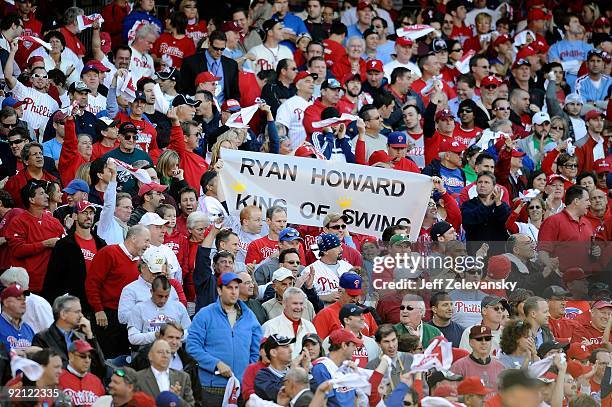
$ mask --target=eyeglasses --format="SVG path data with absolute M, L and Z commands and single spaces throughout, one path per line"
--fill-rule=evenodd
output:
M 414 309 L 414 307 L 407 305 L 400 305 L 400 307 L 399 307 L 401 311 L 405 310 L 409 311 L 413 311 Z
M 346 224 L 342 224 L 338 225 L 335 225 L 327 227 L 330 229 L 337 230 L 344 230 L 348 227 L 347 226 Z
M 46 75 L 38 74 L 33 74 L 32 77 L 34 78 L 47 79 L 48 77 L 48 75 L 44 74 Z
M 226 48 L 224 47 L 220 48 L 216 47 L 213 45 L 211 45 L 211 48 L 216 51 L 219 52 L 223 52 Z
M 495 110 L 500 111 L 509 111 L 512 109 L 509 106 L 507 107 L 499 107 L 495 108 Z
M 122 135 L 125 140 L 128 141 L 132 140 L 136 140 L 136 135 L 126 134 L 124 134 Z
M 492 339 L 492 337 L 488 336 L 487 337 L 473 338 L 475 340 L 479 342 L 490 342 Z
M 564 131 L 566 129 L 562 126 L 551 126 L 551 130 L 552 129 L 560 131 Z
M 6 123 L 0 122 L 1 125 L 6 128 L 12 128 L 10 129 L 17 127 L 17 123 L 16 122 L 14 123 Z
M 20 144 L 25 142 L 25 140 L 23 139 L 18 139 L 10 141 L 9 139 L 8 143 L 10 146 Z
M 561 167 L 567 168 L 574 169 L 578 168 L 578 164 L 566 164 Z

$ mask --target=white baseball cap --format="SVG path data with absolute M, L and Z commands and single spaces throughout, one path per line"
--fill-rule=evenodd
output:
M 532 118 L 532 123 L 536 125 L 540 125 L 547 121 L 550 122 L 551 120 L 549 114 L 544 112 L 536 112 Z
M 146 264 L 149 269 L 151 273 L 156 274 L 163 272 L 163 265 L 167 263 L 166 257 L 159 246 L 149 246 L 145 251 L 142 256 L 142 261 Z
M 169 220 L 165 220 L 160 217 L 157 213 L 148 212 L 144 214 L 139 222 L 140 225 L 148 226 L 153 225 L 161 226 L 167 224 Z
M 294 278 L 295 278 L 292 271 L 286 268 L 282 267 L 274 271 L 272 280 L 275 281 L 282 281 L 289 277 Z

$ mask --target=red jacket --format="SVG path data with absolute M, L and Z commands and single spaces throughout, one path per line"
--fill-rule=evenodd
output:
M 324 58 L 328 68 L 332 67 L 334 64 L 342 59 L 346 56 L 346 50 L 341 44 L 336 41 L 329 39 L 324 39 L 322 42 L 325 47 L 324 50 Z M 339 80 L 343 80 L 340 76 Z M 363 75 L 362 78 L 366 78 Z
M 312 122 L 316 122 L 321 120 L 321 114 L 323 110 L 329 106 L 323 104 L 321 98 L 317 98 L 312 105 L 307 108 L 304 112 L 303 125 L 305 129 L 308 136 L 308 140 L 310 139 L 310 135 L 316 130 L 312 126 Z
M 61 238 L 65 232 L 63 226 L 49 211 L 44 211 L 40 217 L 37 217 L 25 210 L 23 213 L 13 219 L 6 229 L 5 235 L 7 238 L 12 257 L 12 265 L 22 267 L 26 269 L 30 278 L 29 289 L 34 292 L 39 293 L 42 289 L 48 263 L 53 249 L 43 246 L 42 241 L 52 238 Z
M 88 162 L 78 151 L 78 142 L 74 120 L 70 119 L 66 119 L 65 124 L 65 132 L 64 141 L 62 145 L 58 167 L 60 174 L 61 181 L 64 186 L 74 179 L 77 169 L 83 164 Z
M 65 369 L 63 369 L 59 378 L 59 386 L 71 399 L 73 405 L 77 406 L 90 406 L 94 404 L 97 399 L 105 394 L 104 386 L 98 377 L 88 372 L 85 376 L 80 377 Z
M 345 54 L 334 63 L 331 68 L 331 71 L 335 78 L 336 78 L 340 81 L 348 74 L 352 72 L 352 67 L 351 63 L 348 58 L 348 55 Z M 360 68 L 358 73 L 359 73 L 362 79 L 366 78 L 366 62 L 363 58 L 359 58 L 359 64 Z
M 29 180 L 34 179 L 26 168 L 15 175 L 10 177 L 5 185 L 4 190 L 10 193 L 14 201 L 16 207 L 23 208 L 24 206 L 21 197 L 21 189 L 26 185 Z M 57 178 L 43 170 L 43 174 L 41 180 L 49 181 L 53 181 L 58 182 Z
M 63 34 L 66 42 L 66 47 L 72 50 L 78 57 L 83 58 L 87 52 L 87 51 L 83 43 L 79 40 L 77 35 L 72 33 L 67 30 L 65 26 L 62 26 L 59 31 Z
M 86 277 L 85 288 L 87 299 L 95 312 L 103 311 L 106 308 L 117 310 L 122 289 L 128 284 L 136 280 L 139 276 L 138 265 L 138 259 L 133 259 L 128 256 L 120 245 L 115 244 L 104 247 L 94 257 Z
M 592 172 L 593 170 L 594 157 L 593 156 L 593 149 L 596 144 L 595 140 L 589 135 L 588 138 L 584 145 L 577 147 L 575 153 L 578 159 L 578 174 L 581 174 L 583 172 Z M 612 142 L 610 137 L 604 137 L 604 154 L 607 154 L 612 146 Z
M 113 1 L 102 8 L 101 14 L 104 20 L 102 27 L 103 31 L 108 32 L 111 37 L 111 42 L 113 49 L 124 42 L 122 36 L 124 19 L 131 11 L 130 5 L 126 1 L 126 6 L 124 7 L 119 6 L 115 1 Z
M 202 156 L 187 150 L 186 147 L 183 132 L 180 126 L 172 126 L 170 134 L 170 143 L 168 148 L 176 151 L 180 158 L 180 166 L 184 171 L 184 178 L 191 187 L 197 191 L 200 191 L 200 177 L 208 170 L 208 165 Z

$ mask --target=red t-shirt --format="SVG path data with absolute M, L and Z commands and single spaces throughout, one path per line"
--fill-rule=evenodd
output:
M 155 127 L 150 123 L 144 119 L 138 120 L 133 119 L 124 112 L 117 113 L 116 119 L 120 120 L 122 124 L 123 123 L 128 121 L 132 123 L 137 127 L 138 131 L 137 139 L 136 144 L 138 149 L 139 148 L 146 152 L 149 152 L 149 150 L 158 149 L 156 140 L 157 134 Z
M 180 68 L 184 59 L 189 56 L 194 54 L 196 50 L 193 40 L 187 36 L 180 39 L 175 38 L 171 34 L 166 32 L 167 33 L 162 33 L 154 45 L 151 52 L 155 56 L 160 57 L 167 54 L 172 60 L 174 68 Z
M 459 41 L 463 46 L 463 44 L 467 39 L 472 37 L 473 34 L 471 28 L 462 23 L 462 27 L 458 27 L 454 24 L 451 33 L 450 38 Z
M 196 23 L 187 25 L 186 30 L 187 37 L 189 37 L 193 42 L 195 46 L 201 40 L 207 33 L 207 25 L 205 20 L 200 20 Z
M 577 326 L 573 333 L 571 340 L 572 343 L 576 342 L 587 346 L 588 350 L 591 351 L 598 348 L 602 345 L 603 330 L 601 331 L 595 328 L 590 321 L 589 321 Z
M 573 220 L 570 216 L 566 209 L 561 212 L 551 216 L 544 220 L 539 231 L 538 238 L 538 249 L 546 251 L 553 257 L 559 257 L 560 270 L 563 271 L 571 267 L 580 267 L 586 265 L 591 264 L 589 255 L 590 241 L 593 232 L 591 224 L 584 216 L 578 221 Z
M 324 339 L 332 332 L 337 329 L 341 329 L 342 327 L 339 320 L 339 313 L 342 306 L 339 302 L 335 302 L 322 310 L 315 316 L 312 322 L 316 329 L 319 336 Z M 374 337 L 378 326 L 371 313 L 364 314 L 365 322 L 365 328 L 361 331 L 363 335 Z
M 88 239 L 84 239 L 76 234 L 74 236 L 77 243 L 81 249 L 85 263 L 87 272 L 88 271 L 92 261 L 97 252 L 97 247 L 94 238 Z
M 475 139 L 481 135 L 482 129 L 475 127 L 469 130 L 464 129 L 460 126 L 456 126 L 453 133 L 453 136 L 455 140 L 463 144 L 466 149 L 474 143 Z
M 93 161 L 103 156 L 108 152 L 116 148 L 119 144 L 118 140 L 116 140 L 115 145 L 110 147 L 107 147 L 101 144 L 101 142 L 98 142 L 92 145 L 92 153 L 91 160 L 89 161 Z

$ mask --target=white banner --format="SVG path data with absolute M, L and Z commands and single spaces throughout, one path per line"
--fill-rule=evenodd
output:
M 243 207 L 256 204 L 265 210 L 274 205 L 280 205 L 287 209 L 289 223 L 320 227 L 327 213 L 342 213 L 348 217 L 348 225 L 351 231 L 380 237 L 385 228 L 398 223 L 411 223 L 411 240 L 416 242 L 432 189 L 430 176 L 389 169 L 292 156 L 226 149 L 222 149 L 223 166 L 220 176 L 220 181 L 230 213 L 237 215 Z

